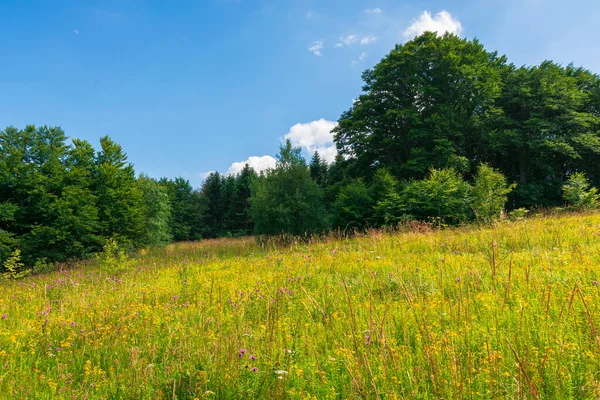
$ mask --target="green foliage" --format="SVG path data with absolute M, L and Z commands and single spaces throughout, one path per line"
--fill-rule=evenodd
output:
M 41 258 L 36 260 L 33 266 L 32 270 L 33 274 L 42 274 L 51 272 L 55 270 L 54 265 L 48 262 L 46 258 Z
M 19 245 L 23 264 L 30 268 L 43 259 L 50 263 L 86 258 L 101 250 L 107 237 L 116 237 L 129 247 L 135 247 L 147 242 L 147 237 L 162 234 L 151 230 L 158 229 L 162 225 L 144 224 L 144 212 L 151 206 L 158 206 L 161 202 L 147 201 L 146 208 L 142 203 L 142 191 L 136 179 L 132 165 L 126 162 L 127 158 L 121 147 L 107 137 L 101 139 L 101 151 L 97 153 L 88 142 L 74 139 L 69 146 L 66 135 L 60 128 L 28 126 L 21 130 L 10 127 L 0 133 L 0 262 L 4 262 Z
M 350 181 L 341 189 L 335 202 L 332 209 L 334 226 L 340 227 L 343 231 L 354 230 L 363 230 L 372 225 L 373 211 L 374 202 L 369 191 L 369 189 L 361 179 Z
M 249 213 L 251 190 L 253 183 L 257 178 L 256 173 L 247 163 L 242 170 L 235 178 L 235 185 L 234 192 L 228 207 L 226 218 L 228 225 L 228 230 L 234 236 L 243 236 L 251 234 L 253 230 L 253 225 Z
M 160 246 L 168 243 L 172 240 L 169 223 L 171 216 L 171 207 L 168 194 L 167 189 L 155 180 L 144 175 L 138 177 L 138 183 L 142 191 L 142 203 L 144 219 L 142 237 L 140 243 L 146 246 Z
M 387 168 L 397 177 L 403 179 L 419 179 L 425 176 L 430 168 L 441 168 L 454 167 L 462 170 L 468 168 L 468 161 L 473 159 L 478 146 L 467 146 L 479 142 L 483 131 L 483 120 L 496 112 L 495 100 L 500 94 L 502 72 L 505 67 L 505 59 L 487 51 L 477 40 L 471 41 L 449 34 L 442 36 L 429 32 L 395 48 L 377 65 L 363 74 L 364 92 L 347 112 L 342 115 L 334 132 L 336 144 L 340 153 L 353 157 L 354 171 L 363 176 L 369 175 L 373 168 Z
M 170 202 L 171 216 L 169 221 L 170 233 L 174 241 L 187 241 L 201 238 L 201 221 L 202 205 L 200 193 L 194 190 L 188 180 L 179 177 L 173 180 L 169 180 L 165 178 L 160 180 L 161 185 L 166 187 Z
M 250 214 L 253 221 L 255 234 L 278 235 L 287 233 L 298 236 L 303 236 L 322 232 L 328 228 L 327 216 L 323 201 L 323 193 L 317 183 L 311 178 L 309 170 L 304 160 L 300 155 L 300 148 L 294 148 L 289 140 L 281 146 L 277 159 L 277 167 L 261 178 L 256 180 L 252 188 L 252 195 L 250 199 Z
M 480 164 L 475 177 L 472 193 L 472 206 L 476 216 L 481 221 L 487 223 L 492 222 L 500 217 L 508 198 L 508 194 L 513 190 L 516 184 L 509 185 L 504 175 L 496 170 L 485 164 Z
M 309 165 L 311 177 L 322 187 L 326 182 L 327 177 L 328 167 L 327 163 L 321 157 L 317 150 L 315 151 Z
M 472 197 L 472 189 L 454 169 L 444 169 L 440 170 L 432 169 L 428 177 L 424 180 L 411 182 L 407 184 L 402 193 L 402 202 L 405 206 L 407 214 L 422 220 L 431 220 L 437 224 L 450 224 L 454 225 L 472 219 L 471 201 Z
M 13 225 L 15 220 L 14 216 L 18 208 L 16 205 L 7 202 L 5 203 L 0 203 L 0 265 L 12 254 L 17 243 L 17 241 L 12 233 L 6 230 Z
M 122 148 L 107 136 L 100 139 L 101 150 L 97 155 L 97 163 L 94 176 L 95 180 L 94 187 L 97 194 L 98 211 L 101 227 L 102 237 L 118 237 L 120 241 L 128 246 L 134 246 L 140 244 L 144 220 L 142 202 L 142 192 L 137 183 L 133 166 L 127 162 L 127 155 L 123 152 Z
M 116 238 L 112 238 L 107 240 L 103 248 L 102 252 L 96 254 L 96 258 L 101 269 L 109 274 L 115 274 L 123 271 L 127 269 L 131 260 L 125 251 L 125 249 L 121 246 Z
M 3 277 L 6 279 L 20 279 L 30 275 L 31 271 L 25 268 L 24 264 L 21 261 L 21 251 L 17 247 L 12 254 L 4 263 L 4 268 Z
M 575 172 L 569 176 L 568 181 L 563 186 L 563 196 L 565 200 L 578 210 L 585 210 L 594 209 L 600 207 L 600 196 L 597 192 L 597 188 L 591 188 L 585 173 Z
M 225 214 L 227 209 L 227 205 L 225 199 L 225 178 L 219 172 L 213 172 L 205 180 L 202 190 L 202 196 L 204 207 L 204 211 L 202 215 L 202 236 L 206 238 L 214 238 L 225 234 Z
M 510 196 L 512 207 L 555 206 L 560 205 L 562 180 L 573 170 L 586 171 L 594 186 L 600 185 L 600 165 L 597 161 L 600 154 L 600 77 L 582 68 L 566 67 L 547 61 L 538 66 L 517 68 L 495 53 L 490 53 L 476 40 L 467 40 L 448 34 L 441 37 L 433 33 L 426 33 L 410 41 L 397 46 L 377 65 L 363 74 L 364 92 L 347 112 L 342 114 L 334 132 L 337 149 L 348 158 L 350 177 L 362 177 L 368 181 L 376 168 L 388 168 L 396 178 L 409 180 L 422 179 L 430 168 L 443 169 L 452 168 L 467 176 L 475 175 L 476 164 L 486 163 L 506 176 L 508 183 L 519 183 Z
M 520 208 L 512 210 L 508 214 L 509 218 L 511 221 L 522 220 L 526 217 L 529 212 L 530 211 L 525 208 Z
M 371 195 L 374 201 L 374 217 L 375 225 L 380 226 L 396 226 L 404 217 L 406 210 L 400 195 L 398 182 L 394 176 L 386 169 L 378 169 L 375 174 L 370 189 Z

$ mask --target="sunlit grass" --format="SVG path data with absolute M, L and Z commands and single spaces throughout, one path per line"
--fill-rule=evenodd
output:
M 151 250 L 128 262 L 126 270 L 111 273 L 94 265 L 0 284 L 0 398 L 181 398 L 318 398 L 596 398 L 600 396 L 600 215 L 537 218 L 490 227 L 389 235 L 378 233 L 355 239 L 334 240 L 276 250 L 262 250 L 253 239 L 221 240 L 175 244 L 161 250 Z

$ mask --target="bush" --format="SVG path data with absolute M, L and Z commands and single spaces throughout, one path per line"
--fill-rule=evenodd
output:
M 471 207 L 471 197 L 472 187 L 453 169 L 432 169 L 426 179 L 409 183 L 402 192 L 402 202 L 406 207 L 407 213 L 421 220 L 429 220 L 438 225 L 455 224 L 472 219 L 473 215 Z
M 490 223 L 499 218 L 507 201 L 507 196 L 514 188 L 516 184 L 508 185 L 505 176 L 496 170 L 485 164 L 481 164 L 478 168 L 474 183 L 472 194 L 473 194 L 472 205 L 474 213 L 479 220 L 486 223 Z
M 356 180 L 347 184 L 341 189 L 333 206 L 333 212 L 334 224 L 342 229 L 343 231 L 355 229 L 362 230 L 366 229 L 371 223 L 373 211 L 373 200 L 367 187 L 362 180 Z
M 119 246 L 119 244 L 117 240 L 113 238 L 106 241 L 102 252 L 96 255 L 102 270 L 111 274 L 127 268 L 129 262 L 129 258 L 123 248 Z
M 40 258 L 35 261 L 33 268 L 33 273 L 36 274 L 40 274 L 52 272 L 54 269 L 54 265 L 48 262 L 46 258 Z
M 522 220 L 526 217 L 529 212 L 530 211 L 525 208 L 520 208 L 513 210 L 508 213 L 509 218 L 511 221 Z
M 594 209 L 600 207 L 600 195 L 597 194 L 597 188 L 590 188 L 588 180 L 584 173 L 577 172 L 572 174 L 571 174 L 567 182 L 563 187 L 563 198 L 574 207 L 579 210 Z
M 11 256 L 4 262 L 4 271 L 3 275 L 5 279 L 20 279 L 30 275 L 31 271 L 25 268 L 23 263 L 21 261 L 21 252 L 18 248 L 13 251 Z

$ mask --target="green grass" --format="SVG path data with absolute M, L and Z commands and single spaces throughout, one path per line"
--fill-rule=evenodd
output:
M 0 398 L 138 399 L 251 398 L 329 399 L 379 398 L 599 398 L 600 390 L 600 215 L 540 217 L 490 228 L 469 227 L 454 230 L 411 232 L 392 235 L 374 232 L 361 238 L 328 241 L 276 250 L 262 250 L 252 239 L 222 240 L 177 244 L 128 260 L 117 273 L 90 264 L 77 269 L 0 283 L 0 358 Z

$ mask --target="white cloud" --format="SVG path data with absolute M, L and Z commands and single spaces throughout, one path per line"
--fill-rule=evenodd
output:
M 304 148 L 310 156 L 316 151 L 328 162 L 333 162 L 337 153 L 333 140 L 332 130 L 337 126 L 337 122 L 329 121 L 324 119 L 320 119 L 307 123 L 299 123 L 291 127 L 290 131 L 284 137 L 284 139 L 290 139 L 293 145 Z
M 381 14 L 382 12 L 383 11 L 379 8 L 376 8 L 372 9 L 367 9 L 364 11 L 368 14 Z
M 340 37 L 340 42 L 336 44 L 336 47 L 343 47 L 344 45 L 347 46 L 357 42 L 359 39 L 358 35 L 354 34 L 352 34 L 345 37 Z
M 361 45 L 367 45 L 374 42 L 378 39 L 376 36 L 372 35 L 368 35 L 364 37 L 363 37 L 360 42 Z
M 352 65 L 356 65 L 357 64 L 364 61 L 366 58 L 367 57 L 367 53 L 366 52 L 362 52 L 358 59 L 353 61 L 352 64 Z
M 418 19 L 404 31 L 404 36 L 407 38 L 411 38 L 422 34 L 427 31 L 436 32 L 441 35 L 447 32 L 459 35 L 463 30 L 461 23 L 445 10 L 440 12 L 433 17 L 429 11 L 424 11 Z
M 379 38 L 373 35 L 366 35 L 362 37 L 356 34 L 351 34 L 344 37 L 340 37 L 339 42 L 334 46 L 337 48 L 348 46 L 352 45 L 356 43 L 360 43 L 362 45 L 367 45 L 374 42 Z
M 257 172 L 264 171 L 271 168 L 275 168 L 276 164 L 276 159 L 268 155 L 261 156 L 263 157 L 251 156 L 246 161 L 235 162 L 230 166 L 227 172 L 227 175 L 235 175 L 242 171 L 246 163 Z
M 322 56 L 322 52 L 321 52 L 324 46 L 324 42 L 321 40 L 316 40 L 318 41 L 314 41 L 308 48 L 309 51 L 318 56 Z

